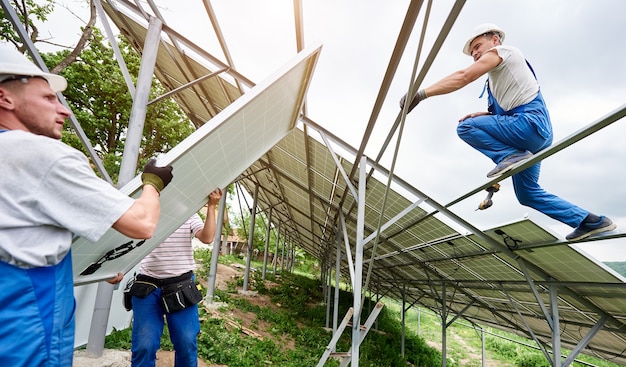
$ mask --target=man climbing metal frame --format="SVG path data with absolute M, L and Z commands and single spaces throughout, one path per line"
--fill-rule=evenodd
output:
M 464 87 L 484 74 L 488 74 L 488 79 L 485 85 L 488 95 L 488 111 L 471 113 L 461 118 L 457 127 L 457 133 L 461 139 L 491 159 L 497 166 L 486 174 L 488 178 L 495 178 L 519 165 L 552 144 L 553 134 L 549 114 L 542 96 L 534 71 L 518 48 L 502 45 L 505 37 L 504 31 L 494 24 L 483 24 L 476 27 L 464 45 L 463 52 L 474 59 L 474 63 L 466 68 L 455 72 L 426 88 L 418 90 L 408 106 L 405 106 L 407 94 L 400 99 L 400 107 L 409 114 L 420 102 L 429 97 L 451 93 Z M 530 167 L 511 176 L 518 201 L 523 205 L 529 206 L 575 229 L 565 237 L 569 241 L 581 240 L 591 235 L 613 230 L 617 227 L 609 218 L 591 213 L 555 195 L 546 192 L 538 183 L 540 168 L 540 161 Z M 481 205 L 487 208 L 486 202 L 492 200 L 489 195 Z

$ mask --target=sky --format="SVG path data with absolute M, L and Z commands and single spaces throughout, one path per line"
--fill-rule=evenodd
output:
M 623 106 L 626 101 L 626 24 L 626 2 L 618 0 L 534 0 L 516 1 L 472 0 L 466 2 L 421 86 L 425 87 L 455 71 L 465 68 L 474 61 L 460 51 L 476 24 L 495 23 L 507 33 L 504 42 L 520 49 L 534 68 L 551 115 L 555 143 Z M 307 116 L 357 149 L 360 145 L 409 4 L 409 0 L 302 0 L 305 47 L 323 46 L 307 96 Z M 459 91 L 425 100 L 406 119 L 395 165 L 394 173 L 443 205 L 486 182 L 485 174 L 493 168 L 493 162 L 456 137 L 456 123 L 467 113 L 486 110 L 486 98 L 479 99 L 486 77 L 482 77 Z M 626 230 L 626 169 L 626 119 L 622 119 L 543 161 L 540 183 L 546 190 L 597 214 L 607 215 L 618 224 L 618 230 Z M 220 0 L 211 2 L 237 71 L 259 84 L 292 58 L 297 53 L 292 0 Z M 484 211 L 474 210 L 486 193 L 477 194 L 450 209 L 478 228 L 486 229 L 527 217 L 561 237 L 569 233 L 571 228 L 518 203 L 514 195 L 511 180 L 507 178 L 494 198 L 494 206 Z M 424 5 L 365 151 L 366 155 L 375 158 L 398 113 L 398 100 L 408 90 L 425 10 Z M 178 2 L 155 0 L 167 24 L 224 61 L 201 0 Z M 57 43 L 72 44 L 78 39 L 80 20 L 63 7 L 59 7 L 42 27 Z M 579 248 L 600 261 L 626 261 L 626 240 L 580 243 Z M 451 0 L 436 0 L 432 8 L 420 63 L 424 60 L 453 5 Z M 75 14 L 86 20 L 85 2 L 66 0 L 65 4 Z M 382 164 L 391 167 L 397 135 L 383 157 Z

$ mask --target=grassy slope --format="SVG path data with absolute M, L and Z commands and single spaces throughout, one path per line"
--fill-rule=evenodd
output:
M 201 309 L 202 331 L 199 337 L 199 356 L 208 362 L 232 367 L 243 366 L 273 366 L 290 367 L 315 366 L 322 355 L 332 335 L 322 327 L 325 323 L 326 306 L 323 302 L 320 282 L 305 275 L 285 274 L 279 278 L 269 274 L 264 281 L 254 272 L 250 279 L 249 288 L 259 295 L 242 295 L 240 291 L 244 280 L 241 276 L 237 277 L 223 289 L 216 291 L 216 300 L 228 305 L 217 310 Z M 405 344 L 405 359 L 400 356 L 401 345 L 400 306 L 391 300 L 383 301 L 385 305 L 375 324 L 377 331 L 369 333 L 360 349 L 360 366 L 441 366 L 441 337 L 440 318 L 425 309 L 418 314 L 414 308 L 406 314 Z M 541 354 L 531 349 L 486 334 L 486 367 L 548 366 Z M 462 321 L 448 328 L 448 366 L 481 367 L 481 339 L 479 330 L 463 325 Z M 130 330 L 113 332 L 107 339 L 107 348 L 130 349 Z M 351 294 L 342 290 L 340 297 L 340 320 L 352 303 Z M 338 344 L 337 351 L 347 351 L 350 346 L 350 331 L 348 326 Z M 611 367 L 616 365 L 586 357 L 580 358 L 596 366 Z M 533 343 L 513 335 L 487 329 L 492 332 L 529 344 Z M 162 340 L 162 349 L 172 349 L 167 332 Z M 208 263 L 209 253 L 198 253 L 198 263 Z M 220 261 L 227 264 L 241 261 L 237 258 L 221 256 Z M 362 321 L 366 319 L 373 303 L 367 301 Z M 207 279 L 208 269 L 199 269 L 199 279 Z M 330 360 L 325 366 L 338 366 L 338 361 Z M 263 264 L 252 264 L 258 268 Z

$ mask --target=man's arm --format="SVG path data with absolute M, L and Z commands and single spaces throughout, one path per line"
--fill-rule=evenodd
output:
M 160 191 L 164 189 L 171 181 L 173 177 L 172 172 L 172 166 L 158 167 L 155 159 L 150 159 L 146 164 L 141 177 L 143 184 L 141 196 L 135 200 L 131 207 L 114 223 L 112 227 L 121 233 L 129 237 L 134 238 L 147 239 L 152 237 L 156 228 L 160 214 Z
M 460 89 L 469 84 L 499 65 L 502 60 L 494 48 L 481 56 L 478 60 L 468 67 L 453 73 L 430 86 L 424 89 L 427 97 L 428 97 L 450 93 Z
M 157 226 L 160 213 L 160 203 L 158 190 L 153 185 L 144 185 L 141 195 L 123 215 L 114 223 L 112 227 L 119 232 L 131 238 L 136 238 L 147 239 L 152 237 Z
M 203 229 L 198 232 L 196 236 L 200 241 L 206 244 L 210 244 L 214 241 L 216 230 L 216 217 L 215 210 L 216 206 L 219 202 L 222 196 L 222 190 L 218 188 L 209 194 L 209 197 L 207 205 L 207 215 L 205 220 Z
M 479 59 L 467 68 L 455 72 L 426 88 L 417 91 L 408 107 L 407 113 L 412 111 L 422 100 L 432 96 L 445 94 L 453 92 L 464 87 L 500 64 L 502 60 L 495 49 L 492 49 L 483 54 Z M 404 108 L 406 101 L 406 94 L 400 99 L 400 107 Z

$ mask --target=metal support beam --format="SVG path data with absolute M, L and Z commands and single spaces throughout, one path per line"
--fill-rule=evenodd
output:
M 282 273 L 285 269 L 285 248 L 287 245 L 287 233 L 285 233 L 285 235 L 283 237 L 283 241 L 281 249 L 281 271 Z
M 348 263 L 351 280 L 351 284 L 354 284 L 355 280 L 355 267 L 353 263 L 352 254 L 350 247 L 349 239 L 347 231 L 347 228 L 343 214 L 343 213 L 340 209 L 339 214 L 340 223 L 343 235 L 344 242 L 346 250 L 346 255 Z
M 135 97 L 133 103 L 125 144 L 118 182 L 118 187 L 122 187 L 135 177 L 140 146 L 143 135 L 143 130 L 147 104 L 153 77 L 160 32 L 161 32 L 161 22 L 156 18 L 151 18 L 144 46 Z M 115 286 L 105 282 L 99 282 L 88 340 L 87 349 L 88 353 L 98 357 L 102 355 L 104 347 L 104 343 L 112 299 Z
M 253 199 L 253 203 L 251 211 L 250 227 L 249 232 L 248 244 L 247 253 L 246 267 L 244 276 L 243 291 L 248 291 L 249 279 L 250 269 L 251 265 L 252 249 L 254 238 L 254 234 L 256 214 L 257 209 L 259 188 L 258 184 L 255 188 Z
M 265 243 L 264 254 L 262 272 L 262 279 L 265 280 L 266 278 L 266 273 L 267 263 L 268 259 L 269 245 L 271 234 L 271 224 L 273 211 L 273 207 L 269 207 L 269 213 L 267 217 L 267 227 Z
M 338 314 L 339 305 L 340 287 L 340 281 L 341 259 L 342 254 L 341 245 L 341 238 L 343 232 L 336 228 L 336 251 L 335 274 L 335 281 L 333 311 L 333 334 L 337 331 Z
M 406 315 L 406 297 L 405 286 L 403 285 L 402 295 L 401 314 L 401 356 L 404 357 L 405 355 L 405 337 Z
M 213 241 L 213 246 L 209 273 L 207 293 L 205 297 L 205 302 L 209 304 L 213 303 L 218 263 L 221 245 L 221 239 L 226 208 L 226 194 L 227 190 L 224 190 L 224 194 L 221 198 L 219 202 L 215 237 Z
M 600 319 L 596 324 L 583 338 L 571 352 L 569 356 L 565 360 L 563 363 L 563 367 L 568 367 L 572 362 L 576 361 L 576 358 L 581 351 L 585 348 L 594 336 L 601 330 L 605 323 L 608 317 L 606 315 L 602 315 Z
M 561 348 L 560 327 L 559 320 L 558 299 L 558 295 L 556 286 L 550 286 L 549 289 L 550 306 L 552 322 L 552 348 L 553 354 L 552 367 L 562 367 L 561 358 Z
M 447 363 L 447 338 L 446 340 L 447 332 L 447 326 L 448 328 L 447 317 L 448 312 L 447 305 L 447 297 L 446 282 L 443 282 L 442 286 L 441 307 L 441 314 L 442 336 L 442 367 L 446 367 Z
M 353 287 L 353 306 L 354 310 L 352 330 L 352 346 L 351 353 L 352 367 L 359 367 L 359 349 L 360 327 L 361 303 L 363 262 L 363 258 L 365 210 L 366 177 L 367 161 L 367 156 L 362 156 L 360 164 L 359 184 L 357 214 L 356 239 L 355 267 Z
M 326 322 L 325 327 L 328 328 L 330 327 L 330 314 L 331 310 L 332 284 L 332 269 L 330 261 L 330 257 L 328 257 L 324 262 L 327 269 L 327 274 L 325 278 L 324 284 L 326 288 L 326 291 L 324 296 L 326 304 Z
M 280 230 L 281 222 L 279 222 L 277 227 L 276 236 L 276 241 L 274 254 L 273 259 L 273 274 L 276 274 L 277 269 L 278 255 L 279 247 L 279 243 L 281 238 L 280 234 Z
M 129 91 L 132 99 L 134 100 L 136 92 L 135 91 L 135 86 L 133 82 L 132 78 L 124 60 L 118 45 L 116 38 L 110 25 L 105 12 L 100 1 L 101 0 L 94 0 L 94 1 L 99 18 L 105 30 L 107 37 L 112 48 L 117 61 Z
M 333 335 L 330 342 L 325 351 L 321 357 L 319 363 L 318 361 L 317 367 L 323 367 L 325 363 L 328 359 L 335 348 L 336 344 L 341 336 L 350 319 L 353 315 L 353 308 L 350 308 L 344 317 L 338 329 Z

